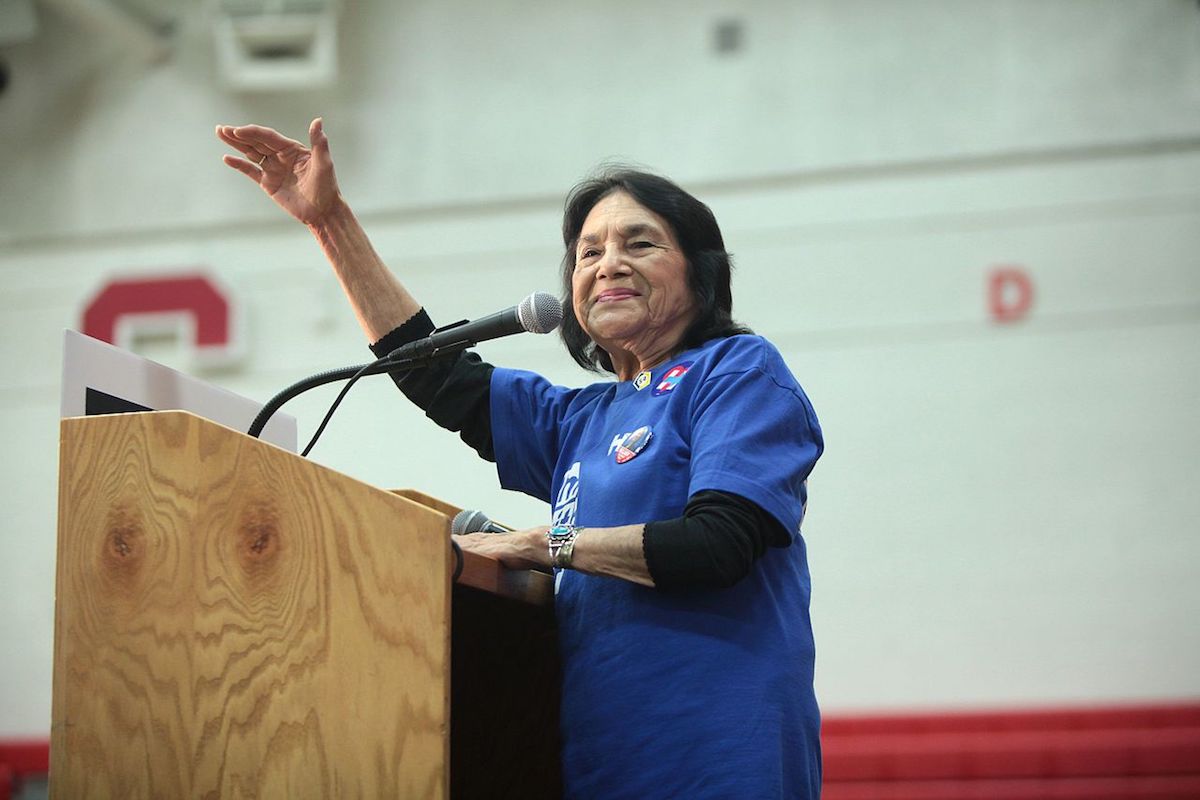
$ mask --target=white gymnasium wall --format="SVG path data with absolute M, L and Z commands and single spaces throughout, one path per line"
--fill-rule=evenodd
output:
M 325 115 L 342 184 L 383 254 L 440 319 L 477 316 L 555 284 L 560 197 L 573 181 L 605 157 L 635 160 L 672 175 L 713 205 L 737 260 L 735 313 L 780 346 L 823 420 L 828 450 L 813 477 L 806 535 L 812 560 L 819 691 L 826 710 L 1107 702 L 1200 697 L 1200 591 L 1191 575 L 1200 555 L 1194 488 L 1200 481 L 1200 264 L 1200 11 L 1191 0 L 631 3 L 376 3 L 346 3 L 340 37 L 341 79 L 335 90 L 239 95 L 218 87 L 204 13 L 183 2 L 167 62 L 147 65 L 41 5 L 39 39 L 0 48 L 14 73 L 0 101 L 0 424 L 7 456 L 0 460 L 0 734 L 47 733 L 52 647 L 59 335 L 107 276 L 204 266 L 231 288 L 246 318 L 246 361 L 203 377 L 260 400 L 302 375 L 367 358 L 361 337 L 314 243 L 243 178 L 222 166 L 212 124 L 255 120 L 301 135 L 312 115 Z M 314 452 L 315 459 L 379 486 L 414 486 L 518 525 L 542 521 L 540 504 L 496 489 L 493 471 L 377 381 L 357 387 Z M 488 358 L 574 383 L 586 379 L 551 337 L 525 336 L 482 347 Z M 987 316 L 986 278 L 993 266 L 1021 265 L 1036 285 L 1028 318 L 1001 326 Z M 743 51 L 714 53 L 713 24 L 728 18 L 744 23 Z M 288 406 L 310 432 L 333 394 L 317 392 Z M 150 356 L 191 369 L 176 342 L 144 342 Z

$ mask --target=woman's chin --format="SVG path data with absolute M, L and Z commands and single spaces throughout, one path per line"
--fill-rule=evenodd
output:
M 598 342 L 607 341 L 619 342 L 635 337 L 645 326 L 646 321 L 643 314 L 624 309 L 603 309 L 592 313 L 586 330 L 593 339 Z

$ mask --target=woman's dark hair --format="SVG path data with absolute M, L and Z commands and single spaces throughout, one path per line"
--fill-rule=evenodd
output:
M 725 249 L 720 229 L 712 212 L 706 205 L 667 178 L 623 167 L 606 169 L 576 185 L 567 196 L 563 219 L 563 241 L 566 248 L 562 263 L 562 275 L 565 312 L 560 333 L 569 353 L 578 364 L 592 371 L 614 372 L 610 356 L 584 332 L 573 312 L 572 279 L 575 266 L 577 241 L 588 214 L 599 201 L 616 191 L 626 192 L 641 205 L 660 216 L 670 225 L 683 252 L 688 269 L 688 283 L 696 303 L 696 317 L 683 335 L 679 344 L 680 351 L 695 347 L 711 339 L 751 333 L 750 329 L 733 321 L 731 315 L 731 256 Z

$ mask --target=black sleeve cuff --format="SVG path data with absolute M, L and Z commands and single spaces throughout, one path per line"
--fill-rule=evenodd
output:
M 426 412 L 426 416 L 442 427 L 455 432 L 482 457 L 495 462 L 490 420 L 490 385 L 493 366 L 482 361 L 478 355 L 468 351 L 432 361 L 428 366 L 390 374 L 407 398 Z M 379 358 L 406 344 L 426 337 L 436 328 L 423 307 L 419 312 L 373 344 L 370 350 Z
M 418 312 L 369 347 L 377 358 L 381 358 L 405 344 L 418 340 L 427 336 L 435 330 L 434 324 L 423 307 Z

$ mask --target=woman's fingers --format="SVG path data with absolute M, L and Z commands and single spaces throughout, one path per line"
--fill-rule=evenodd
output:
M 314 152 L 321 151 L 323 155 L 328 155 L 329 148 L 328 139 L 324 132 L 323 125 L 323 118 L 319 117 L 313 120 L 310 124 L 309 131 L 310 147 Z
M 279 150 L 291 147 L 304 147 L 301 143 L 284 135 L 273 129 L 268 127 L 251 124 L 240 126 L 230 126 L 235 137 L 243 141 L 250 141 L 263 144 L 273 150 Z
M 306 149 L 300 142 L 286 137 L 272 129 L 256 125 L 232 126 L 223 125 L 216 128 L 217 137 L 239 151 L 250 161 L 261 166 L 265 157 L 269 158 L 275 155 L 302 152 Z
M 291 153 L 302 152 L 306 149 L 302 143 L 284 136 L 272 129 L 256 125 L 246 125 L 229 128 L 228 132 L 231 139 L 244 147 L 249 147 L 261 155 L 272 155 L 278 153 Z
M 266 155 L 271 153 L 266 147 L 252 141 L 246 141 L 236 135 L 235 130 L 232 126 L 217 126 L 216 131 L 218 137 L 227 144 L 245 155 L 247 159 L 257 163 Z
M 243 159 L 228 154 L 223 156 L 223 162 L 232 168 L 244 174 L 256 183 L 260 183 L 263 175 L 263 170 L 259 167 Z

